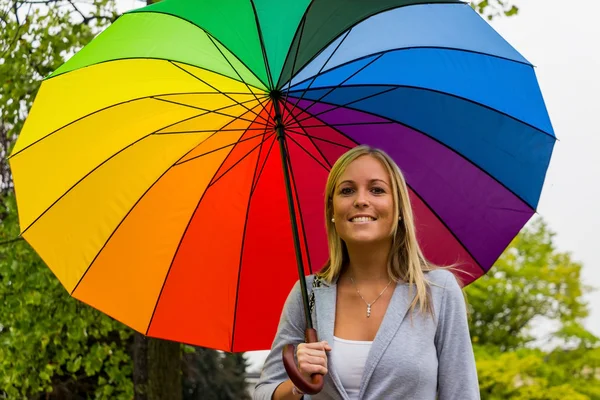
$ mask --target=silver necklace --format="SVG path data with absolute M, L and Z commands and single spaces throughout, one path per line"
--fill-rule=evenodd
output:
M 386 286 L 377 297 L 377 298 L 370 303 L 367 302 L 361 294 L 352 277 L 350 277 L 350 279 L 358 294 L 365 303 L 367 306 L 367 318 L 369 318 L 371 314 L 371 307 L 383 294 L 387 289 L 391 283 L 392 282 L 391 278 L 390 280 Z

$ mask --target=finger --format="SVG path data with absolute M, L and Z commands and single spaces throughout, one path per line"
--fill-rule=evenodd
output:
M 309 376 L 313 374 L 319 374 L 326 375 L 328 372 L 327 368 L 323 366 L 312 364 L 308 364 L 304 366 L 299 366 L 300 372 L 304 374 Z
M 321 350 L 325 347 L 326 343 L 321 342 L 318 342 L 314 343 L 306 343 L 302 344 L 302 348 L 305 348 L 315 350 Z
M 327 358 L 325 357 L 320 356 L 316 356 L 303 355 L 303 356 L 298 358 L 298 363 L 301 364 L 305 364 L 305 363 L 318 365 L 327 366 Z
M 327 358 L 327 353 L 325 353 L 325 350 L 318 349 L 320 350 L 303 349 L 302 351 L 298 351 L 297 355 L 298 357 L 307 356 L 326 358 Z
M 329 345 L 327 341 L 323 341 L 321 342 L 323 345 L 323 350 L 326 351 L 331 351 L 332 349 L 330 345 Z

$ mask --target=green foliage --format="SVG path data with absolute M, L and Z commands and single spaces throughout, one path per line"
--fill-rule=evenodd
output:
M 0 388 L 11 398 L 27 398 L 39 392 L 52 392 L 52 397 L 60 397 L 66 393 L 76 395 L 81 392 L 92 394 L 97 398 L 130 398 L 132 393 L 130 359 L 125 346 L 131 333 L 109 318 L 69 297 L 56 278 L 23 240 L 0 246 L 0 378 Z M 11 183 L 6 157 L 15 140 L 34 98 L 42 79 L 64 62 L 65 58 L 89 42 L 96 32 L 116 17 L 112 0 L 98 0 L 85 4 L 75 1 L 50 0 L 45 2 L 0 0 L 0 144 L 2 191 L 10 194 Z M 2 196 L 0 240 L 13 239 L 19 232 L 13 195 Z
M 248 365 L 243 353 L 227 353 L 223 355 L 223 370 L 225 374 L 224 379 L 228 384 L 224 385 L 225 393 L 224 400 L 228 399 L 251 400 L 246 392 L 246 370 Z
M 223 353 L 214 350 L 202 348 L 196 348 L 193 352 L 187 352 L 184 356 L 183 372 L 184 376 L 183 385 L 183 400 L 250 400 L 249 395 L 246 390 L 245 373 L 247 363 L 242 353 L 235 354 Z
M 79 0 L 64 0 L 24 1 L 0 0 L 0 180 L 0 189 L 5 190 L 11 187 L 10 172 L 5 159 L 15 142 L 41 83 L 42 79 L 50 74 L 68 58 L 92 39 L 94 35 L 117 17 L 114 0 L 94 0 L 90 2 Z
M 55 0 L 47 1 L 43 6 L 34 2 L 5 0 L 0 0 L 0 74 L 2 85 L 0 89 L 0 120 L 11 127 L 12 133 L 17 134 L 25 113 L 30 107 L 41 80 L 57 68 L 71 55 L 90 41 L 99 30 L 117 17 L 113 0 L 95 0 L 84 5 L 74 1 Z
M 467 289 L 472 319 L 471 332 L 474 343 L 485 345 L 494 345 L 504 350 L 518 348 L 533 340 L 531 329 L 542 317 L 558 322 L 560 326 L 560 332 L 552 332 L 566 338 L 567 329 L 574 329 L 581 320 L 588 315 L 587 306 L 582 297 L 584 291 L 589 289 L 581 284 L 581 264 L 572 260 L 571 254 L 558 252 L 553 243 L 554 235 L 540 218 L 533 222 L 530 228 L 518 235 L 490 272 L 472 284 Z
M 600 341 L 583 327 L 582 321 L 588 314 L 587 305 L 581 297 L 590 289 L 581 284 L 581 264 L 573 261 L 570 254 L 557 251 L 553 243 L 554 234 L 542 220 L 538 219 L 517 236 L 490 272 L 467 288 L 471 316 L 470 327 L 476 356 L 482 399 L 533 399 L 546 400 L 571 399 L 575 400 L 600 399 Z M 548 326 L 548 345 L 553 344 L 554 349 L 550 351 L 534 348 L 532 329 L 537 322 Z M 558 328 L 550 330 L 555 324 Z
M 471 6 L 481 14 L 485 16 L 489 20 L 497 17 L 504 16 L 513 16 L 518 14 L 519 8 L 515 5 L 514 5 L 512 0 L 476 0 L 471 2 Z
M 28 398 L 40 392 L 49 392 L 58 397 L 60 393 L 92 395 L 97 399 L 130 399 L 133 393 L 131 360 L 127 348 L 131 331 L 112 319 L 70 297 L 54 276 L 25 241 L 19 240 L 0 246 L 0 354 L 0 389 L 11 398 Z M 16 237 L 18 233 L 14 197 L 7 196 L 0 205 L 1 224 L 0 229 L 0 242 Z
M 509 352 L 499 352 L 497 348 L 480 346 L 475 346 L 475 349 L 482 399 L 495 400 L 505 399 L 526 400 L 532 399 L 547 400 L 553 400 L 566 399 L 579 400 L 600 399 L 600 348 L 567 350 L 557 349 L 549 353 L 536 349 L 525 348 Z

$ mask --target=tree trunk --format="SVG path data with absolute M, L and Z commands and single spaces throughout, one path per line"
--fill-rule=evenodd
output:
M 148 339 L 143 335 L 135 331 L 134 337 L 133 358 L 134 369 L 133 372 L 134 394 L 134 400 L 148 400 L 147 388 L 148 382 L 148 359 L 147 355 L 148 349 Z
M 181 350 L 181 346 L 179 343 L 166 341 L 155 339 L 148 339 L 148 400 L 182 400 Z
M 134 339 L 134 370 L 133 375 L 135 394 L 134 400 L 182 400 L 181 354 L 181 349 L 179 343 L 144 337 L 142 334 L 136 333 Z

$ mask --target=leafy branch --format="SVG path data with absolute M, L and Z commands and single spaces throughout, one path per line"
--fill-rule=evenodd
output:
M 484 16 L 489 20 L 497 17 L 506 16 L 510 17 L 516 15 L 520 9 L 515 5 L 513 0 L 478 0 L 476 1 L 471 1 L 471 6 L 477 11 Z

